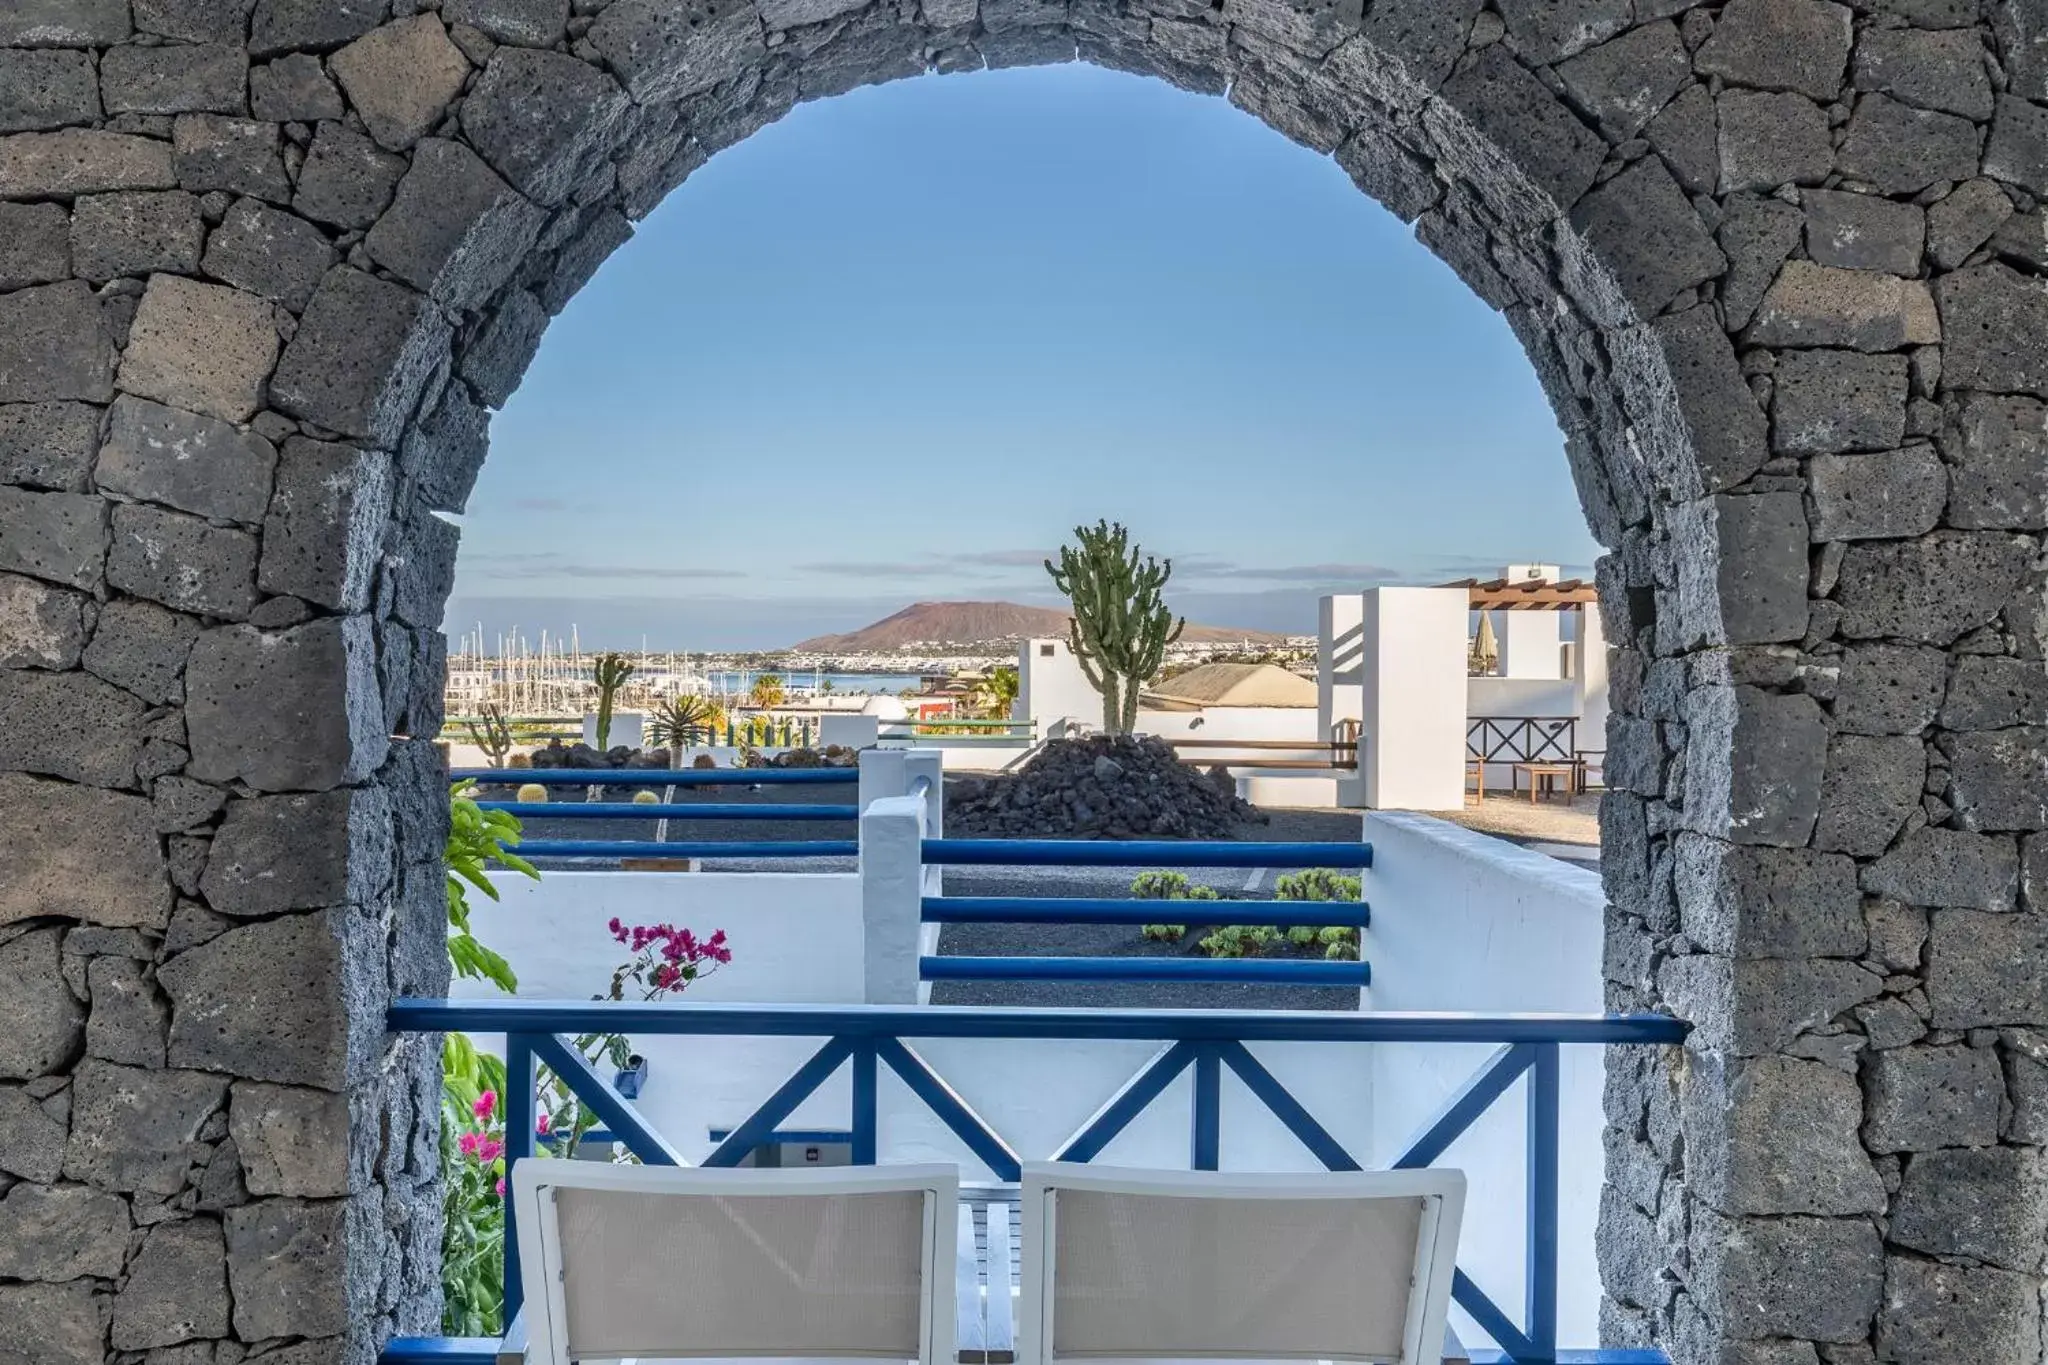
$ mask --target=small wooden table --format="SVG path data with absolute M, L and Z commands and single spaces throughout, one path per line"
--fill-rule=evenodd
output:
M 1511 793 L 1518 791 L 1522 775 L 1527 774 L 1530 780 L 1530 798 L 1532 805 L 1538 800 L 1540 791 L 1555 795 L 1557 788 L 1557 780 L 1562 778 L 1564 794 L 1567 800 L 1575 794 L 1577 771 L 1576 764 L 1557 762 L 1517 762 L 1512 764 Z

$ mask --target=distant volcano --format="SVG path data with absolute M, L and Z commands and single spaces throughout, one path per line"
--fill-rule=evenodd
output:
M 955 601 L 951 602 L 919 602 L 870 625 L 849 632 L 813 637 L 791 647 L 797 651 L 816 653 L 872 652 L 938 644 L 956 646 L 1005 643 L 1033 637 L 1065 637 L 1070 616 L 1063 610 L 996 601 Z M 1284 637 L 1267 632 L 1188 624 L 1182 636 L 1183 642 L 1216 644 L 1277 642 Z

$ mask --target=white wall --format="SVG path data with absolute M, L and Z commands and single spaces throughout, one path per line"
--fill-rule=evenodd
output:
M 1362 594 L 1325 595 L 1319 602 L 1318 653 L 1318 733 L 1328 736 L 1340 720 L 1360 721 L 1363 716 L 1364 608 Z
M 1213 706 L 1194 711 L 1139 710 L 1135 732 L 1172 739 L 1189 738 L 1208 740 L 1277 740 L 1300 741 L 1306 746 L 1299 756 L 1285 751 L 1264 750 L 1263 757 L 1327 757 L 1328 750 L 1318 726 L 1318 711 L 1305 707 L 1244 707 Z M 1205 748 L 1183 750 L 1183 756 L 1192 762 L 1254 760 L 1259 750 L 1234 751 Z
M 875 997 L 869 940 L 876 913 L 896 914 L 910 930 L 932 869 L 894 886 L 891 908 L 864 898 L 860 874 L 548 873 L 540 883 L 502 876 L 503 902 L 475 905 L 475 929 L 519 970 L 523 997 L 573 999 L 597 996 L 627 952 L 608 937 L 609 918 L 727 930 L 735 959 L 685 997 L 706 1002 L 854 1004 Z M 1364 994 L 1366 1008 L 1391 1011 L 1599 1012 L 1603 898 L 1595 874 L 1422 815 L 1374 811 L 1364 821 L 1376 858 L 1363 883 L 1374 916 L 1364 944 L 1375 982 Z M 1048 1157 L 1158 1050 L 1152 1043 L 955 1040 L 911 1043 L 1027 1160 Z M 1260 1045 L 1253 1050 L 1336 1137 L 1370 1165 L 1385 1163 L 1478 1067 L 1490 1049 L 1436 1045 L 1294 1045 Z M 734 1127 L 804 1062 L 822 1039 L 640 1038 L 652 1068 L 640 1109 L 693 1160 L 710 1150 L 710 1130 Z M 1472 1179 L 1461 1265 L 1511 1313 L 1521 1304 L 1525 1140 L 1520 1081 L 1444 1158 Z M 1593 1230 L 1602 1171 L 1599 1049 L 1563 1050 L 1560 1340 L 1575 1345 L 1597 1340 Z M 1313 1158 L 1231 1078 L 1224 1082 L 1223 1166 L 1231 1170 L 1315 1170 Z M 955 1160 L 971 1179 L 988 1174 L 899 1081 L 882 1077 L 880 1155 L 885 1161 Z M 1183 1169 L 1188 1163 L 1190 1080 L 1183 1076 L 1103 1155 L 1103 1161 Z M 864 796 L 880 797 L 932 772 L 933 754 L 876 752 L 864 768 Z M 840 1130 L 849 1121 L 849 1083 L 842 1073 L 796 1111 L 785 1126 Z M 934 831 L 939 811 L 888 801 L 867 822 L 892 814 Z M 479 983 L 456 983 L 455 996 L 490 996 Z M 901 979 L 910 953 L 905 949 L 883 968 Z M 916 927 L 916 951 L 932 951 L 931 931 Z M 1484 1338 L 1473 1323 L 1459 1323 L 1467 1341 Z
M 642 748 L 645 712 L 622 710 L 614 710 L 608 734 L 609 747 Z M 594 711 L 584 713 L 582 723 L 583 743 L 597 747 L 598 714 Z
M 1512 716 L 1564 717 L 1579 715 L 1580 699 L 1577 679 L 1533 679 L 1483 675 L 1467 677 L 1467 714 L 1470 718 Z
M 1365 873 L 1363 893 L 1373 910 L 1365 951 L 1374 971 L 1366 1007 L 1380 1011 L 1551 1012 L 1600 1013 L 1604 1006 L 1601 976 L 1604 900 L 1598 874 L 1440 820 L 1412 813 L 1368 812 L 1364 837 L 1374 845 L 1374 866 Z M 1523 1295 L 1525 1079 L 1516 1083 L 1438 1163 L 1465 1169 L 1471 1182 L 1459 1263 L 1496 1302 L 1518 1318 Z M 1598 1273 L 1594 1258 L 1594 1229 L 1604 1169 L 1601 1048 L 1562 1048 L 1559 1341 L 1569 1345 L 1597 1342 Z M 1489 1046 L 1383 1045 L 1373 1050 L 1374 1163 L 1391 1159 L 1486 1060 Z M 1468 1343 L 1485 1335 L 1459 1313 L 1456 1328 Z
M 1088 681 L 1064 639 L 1037 638 L 1023 641 L 1018 648 L 1019 692 L 1014 714 L 1036 723 L 1038 735 L 1048 735 L 1053 724 L 1071 717 L 1093 728 L 1100 728 L 1102 715 L 1101 696 Z
M 581 999 L 599 994 L 628 952 L 609 938 L 607 920 L 677 923 L 704 934 L 726 928 L 735 960 L 688 991 L 685 999 L 703 1002 L 859 1004 L 867 998 L 861 882 L 858 874 L 550 873 L 540 882 L 499 876 L 502 903 L 478 899 L 472 918 L 479 937 L 506 955 L 519 975 L 522 998 Z M 1048 1158 L 1158 1049 L 1151 1043 L 1046 1041 L 938 1040 L 912 1046 L 1028 1159 Z M 741 1122 L 816 1050 L 822 1039 L 642 1038 L 634 1042 L 650 1061 L 650 1080 L 637 1107 L 692 1160 L 711 1150 L 709 1133 Z M 1364 1046 L 1262 1045 L 1254 1050 L 1342 1141 L 1363 1152 L 1370 1142 L 1370 1087 Z M 891 1162 L 957 1160 L 970 1180 L 991 1175 L 901 1083 L 885 1072 L 880 1089 L 880 1158 Z M 1232 1080 L 1225 1080 L 1223 1161 L 1227 1169 L 1301 1171 L 1320 1168 L 1293 1138 Z M 1102 1160 L 1183 1169 L 1188 1165 L 1190 1081 L 1184 1076 L 1104 1154 Z M 844 1069 L 788 1119 L 784 1126 L 843 1130 L 849 1118 L 850 1090 Z M 497 993 L 485 983 L 457 982 L 452 996 L 485 999 Z M 478 1044 L 502 1053 L 502 1038 L 479 1034 Z M 920 951 L 932 951 L 931 933 L 918 931 Z M 916 915 L 914 891 L 902 898 L 908 915 Z
M 1515 678 L 1554 679 L 1562 676 L 1562 651 L 1561 612 L 1545 610 L 1517 611 L 1505 610 L 1494 613 L 1498 627 L 1499 671 L 1501 676 Z
M 547 871 L 538 882 L 513 874 L 494 874 L 501 901 L 471 895 L 472 924 L 478 938 L 507 957 L 520 977 L 520 995 L 554 999 L 588 998 L 606 989 L 611 971 L 629 955 L 610 938 L 606 925 L 614 915 L 628 924 L 668 922 L 705 934 L 724 928 L 736 959 L 692 990 L 690 999 L 856 1002 L 862 998 L 860 885 L 857 874 L 611 872 Z M 457 984 L 456 995 L 487 997 L 496 991 L 474 982 Z
M 1361 756 L 1362 797 L 1368 807 L 1449 811 L 1463 807 L 1468 596 L 1466 589 L 1379 587 L 1363 594 L 1363 746 Z
M 869 747 L 877 741 L 880 719 L 871 714 L 824 715 L 820 720 L 819 741 L 821 746 L 839 745 L 857 749 Z
M 1578 620 L 1578 670 L 1581 696 L 1581 721 L 1577 731 L 1580 749 L 1596 752 L 1597 757 L 1590 762 L 1594 776 L 1604 781 L 1604 756 L 1609 709 L 1608 688 L 1608 654 L 1603 627 L 1597 607 L 1587 606 L 1580 609 Z
M 519 977 L 521 998 L 586 999 L 606 992 L 612 971 L 631 955 L 608 936 L 607 921 L 616 914 L 625 924 L 670 922 L 704 935 L 725 928 L 734 960 L 690 988 L 684 998 L 699 1002 L 857 1004 L 863 1000 L 861 893 L 858 874 L 547 872 L 539 883 L 508 874 L 495 877 L 503 902 L 472 896 L 472 921 L 479 938 L 505 955 Z M 649 1081 L 637 1105 L 650 1123 L 694 1160 L 709 1152 L 711 1128 L 731 1126 L 747 1115 L 818 1047 L 816 1040 L 784 1039 L 641 1037 L 632 1042 L 649 1060 Z M 845 1079 L 803 1108 L 790 1126 L 841 1125 L 848 1110 Z M 450 995 L 485 999 L 497 993 L 488 983 L 457 981 Z M 502 1036 L 476 1035 L 477 1044 L 502 1054 Z

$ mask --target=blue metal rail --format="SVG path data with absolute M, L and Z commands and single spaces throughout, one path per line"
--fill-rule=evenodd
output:
M 1242 958 L 981 956 L 953 957 L 923 956 L 918 962 L 922 981 L 942 980 L 1178 983 L 1195 982 L 1332 987 L 1363 987 L 1371 985 L 1370 963 L 1360 961 Z
M 1675 1044 L 1683 1041 L 1690 1025 L 1665 1016 L 1514 1016 L 1367 1014 L 1315 1012 L 1029 1010 L 932 1007 L 733 1006 L 610 1002 L 465 1001 L 407 999 L 387 1009 L 387 1027 L 399 1031 L 473 1030 L 506 1034 L 508 1086 L 505 1102 L 508 1164 L 535 1157 L 535 1067 L 546 1064 L 644 1163 L 680 1164 L 682 1156 L 559 1036 L 564 1033 L 630 1032 L 653 1035 L 823 1038 L 820 1049 L 713 1148 L 704 1165 L 733 1166 L 778 1132 L 798 1107 L 844 1066 L 852 1071 L 850 1133 L 856 1162 L 877 1160 L 878 1077 L 885 1066 L 1000 1179 L 1017 1180 L 1022 1158 L 905 1040 L 909 1038 L 1142 1039 L 1165 1044 L 1147 1065 L 1052 1154 L 1056 1160 L 1091 1161 L 1187 1071 L 1193 1071 L 1190 1164 L 1199 1170 L 1221 1165 L 1223 1076 L 1229 1072 L 1328 1169 L 1357 1170 L 1361 1164 L 1245 1045 L 1256 1041 L 1494 1043 L 1499 1048 L 1394 1161 L 1395 1168 L 1428 1165 L 1523 1075 L 1529 1173 L 1526 1200 L 1528 1273 L 1520 1325 L 1461 1271 L 1454 1277 L 1453 1296 L 1503 1348 L 1474 1357 L 1520 1365 L 1573 1361 L 1626 1365 L 1662 1361 L 1660 1354 L 1560 1352 L 1555 1341 L 1559 1134 L 1559 1047 L 1568 1044 Z M 411 1338 L 392 1342 L 383 1365 L 484 1365 L 480 1343 L 467 1339 Z M 515 1225 L 506 1224 L 505 1311 L 508 1320 L 522 1300 Z
M 856 820 L 860 811 L 857 805 L 710 803 L 688 804 L 612 802 L 504 802 L 486 801 L 477 803 L 481 809 L 503 811 L 521 818 L 568 819 L 625 819 Z
M 841 1037 L 852 1040 L 965 1038 L 1281 1042 L 1357 1042 L 1467 1044 L 1671 1044 L 1685 1041 L 1690 1024 L 1664 1015 L 1481 1014 L 1454 1012 L 1269 1011 L 817 1005 L 745 1005 L 573 1000 L 407 998 L 387 1008 L 387 1027 L 402 1032 L 640 1033 L 652 1036 Z
M 467 768 L 451 770 L 451 781 L 470 779 L 496 785 L 603 786 L 802 785 L 858 784 L 858 771 L 850 768 L 672 769 L 553 769 Z
M 1369 843 L 1235 842 L 1230 841 L 954 839 L 924 839 L 921 856 L 925 864 L 1023 866 L 1310 868 L 1364 869 L 1372 866 L 1372 847 Z
M 857 840 L 831 841 L 801 840 L 771 841 L 691 841 L 679 842 L 525 839 L 514 849 L 521 858 L 771 858 L 858 857 L 859 847 Z
M 1370 906 L 1364 901 L 1182 900 L 1070 897 L 936 896 L 921 899 L 921 920 L 930 924 L 979 924 L 1002 923 L 1144 925 L 1159 923 L 1225 924 L 1276 927 L 1350 927 L 1362 929 L 1370 926 Z

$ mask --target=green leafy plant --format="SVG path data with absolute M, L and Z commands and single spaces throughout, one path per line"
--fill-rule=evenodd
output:
M 449 1033 L 443 1037 L 443 1088 L 440 1119 L 443 1157 L 444 1232 L 442 1250 L 443 1334 L 453 1336 L 500 1336 L 503 1330 L 504 1138 L 499 1098 L 505 1092 L 506 1074 L 502 1060 L 476 1050 L 465 1034 Z
M 1145 940 L 1172 943 L 1180 942 L 1185 936 L 1188 926 L 1180 924 L 1147 924 L 1142 927 L 1142 936 Z
M 757 708 L 768 710 L 781 705 L 785 699 L 786 691 L 784 680 L 776 674 L 766 673 L 756 678 L 751 686 L 750 699 Z
M 593 666 L 593 678 L 598 690 L 598 703 L 595 729 L 596 747 L 600 750 L 608 749 L 615 702 L 618 693 L 634 671 L 634 664 L 621 653 L 608 652 L 598 656 Z
M 1085 676 L 1102 698 L 1104 731 L 1111 735 L 1129 734 L 1135 724 L 1140 687 L 1160 670 L 1166 647 L 1178 640 L 1186 623 L 1163 604 L 1162 591 L 1171 574 L 1171 560 L 1159 561 L 1131 545 L 1126 527 L 1101 521 L 1094 527 L 1075 527 L 1076 545 L 1061 547 L 1058 567 L 1049 558 L 1043 566 L 1071 605 L 1070 647 Z
M 451 826 L 445 851 L 448 947 L 452 968 L 459 977 L 489 980 L 509 993 L 517 988 L 516 976 L 506 959 L 477 940 L 471 929 L 468 893 L 473 888 L 494 901 L 501 897 L 486 873 L 491 866 L 503 867 L 537 880 L 540 873 L 511 850 L 521 842 L 520 820 L 505 811 L 482 811 L 473 795 L 477 783 L 469 778 L 452 786 L 450 794 Z

